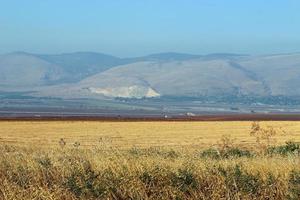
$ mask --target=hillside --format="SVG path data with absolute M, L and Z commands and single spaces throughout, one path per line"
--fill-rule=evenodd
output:
M 15 87 L 28 87 L 46 85 L 57 83 L 60 83 L 61 79 L 62 81 L 66 75 L 62 69 L 57 65 L 48 62 L 33 55 L 25 53 L 13 53 L 0 56 L 0 86 L 12 88 Z
M 98 96 L 134 98 L 172 96 L 176 97 L 231 96 L 239 96 L 262 97 L 275 96 L 296 97 L 300 96 L 300 89 L 296 86 L 300 84 L 300 54 L 288 54 L 286 55 L 256 56 L 238 56 L 211 55 L 189 59 L 169 59 L 141 61 L 114 67 L 105 71 L 86 78 L 78 83 L 68 87 L 68 96 L 84 94 L 82 95 L 86 97 L 93 97 Z M 151 96 L 147 92 L 152 91 Z
M 103 54 L 86 52 L 68 54 L 52 55 L 38 55 L 23 53 L 13 53 L 0 56 L 0 88 L 28 87 L 28 91 L 36 91 L 31 95 L 46 97 L 77 98 L 113 98 L 117 97 L 126 98 L 180 97 L 220 97 L 224 96 L 273 97 L 300 97 L 300 91 L 300 54 L 286 54 L 255 56 L 232 54 L 210 54 L 205 56 L 175 53 L 164 53 L 134 58 L 120 58 Z

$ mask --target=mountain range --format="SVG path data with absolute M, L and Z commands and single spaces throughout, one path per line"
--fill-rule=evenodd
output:
M 23 52 L 14 52 L 7 54 L 0 55 L 0 91 L 28 91 L 30 95 L 41 97 L 57 97 L 65 99 L 76 98 L 108 99 L 119 98 L 135 98 L 188 97 L 196 98 L 201 97 L 239 96 L 262 97 L 272 97 L 276 96 L 291 97 L 300 97 L 300 53 L 252 56 L 239 54 L 220 54 L 196 55 L 177 53 L 159 53 L 141 57 L 129 58 L 121 58 L 105 54 L 90 52 L 81 52 L 51 55 L 42 55 Z

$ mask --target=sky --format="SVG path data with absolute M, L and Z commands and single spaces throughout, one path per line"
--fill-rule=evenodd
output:
M 48 53 L 53 54 L 66 52 L 89 51 L 100 52 L 122 57 L 138 56 L 161 52 L 179 52 L 197 54 L 223 53 L 264 54 L 300 52 L 300 0 L 295 0 L 0 0 L 0 54 L 15 51 L 24 51 L 34 53 Z

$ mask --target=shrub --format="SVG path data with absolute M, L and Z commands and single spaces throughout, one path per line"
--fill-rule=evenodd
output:
M 296 170 L 292 171 L 291 170 L 289 177 L 289 191 L 288 198 L 292 200 L 296 200 L 300 199 L 300 171 L 294 171 Z
M 222 157 L 225 158 L 231 158 L 246 157 L 250 157 L 252 156 L 251 152 L 247 150 L 243 150 L 238 148 L 232 148 L 228 149 L 224 152 L 223 153 Z
M 278 154 L 286 156 L 287 155 L 295 154 L 299 154 L 300 152 L 300 145 L 297 143 L 291 141 L 287 141 L 285 145 L 275 147 L 271 147 L 267 149 L 267 154 Z
M 92 169 L 91 164 L 87 161 L 81 164 L 83 165 L 81 166 L 75 166 L 72 170 L 70 175 L 66 177 L 65 186 L 68 190 L 75 194 L 78 197 L 92 197 L 96 198 L 103 197 L 103 195 L 107 193 L 107 188 L 105 187 L 105 183 L 103 180 L 99 180 L 98 178 L 99 174 L 98 174 Z
M 166 181 L 168 181 L 168 178 L 170 174 L 170 171 L 161 167 L 157 166 L 152 169 L 143 171 L 143 172 L 139 177 L 142 182 L 149 188 L 154 187 L 162 187 L 165 185 L 167 185 Z
M 170 169 L 168 169 L 158 166 L 153 167 L 155 168 L 149 169 L 144 169 L 142 173 L 139 176 L 140 181 L 143 183 L 143 186 L 145 190 L 146 198 L 144 199 L 161 199 L 167 192 L 171 185 L 171 179 L 172 175 Z
M 77 173 L 73 172 L 71 175 L 66 178 L 66 180 L 65 184 L 66 188 L 76 195 L 78 198 L 82 193 L 82 189 L 81 185 L 80 185 L 77 180 L 79 176 L 80 177 Z
M 132 147 L 132 148 L 128 150 L 128 153 L 131 155 L 136 156 L 140 156 L 142 154 L 141 150 L 135 147 Z
M 218 144 L 218 149 L 222 152 L 226 151 L 226 150 L 234 147 L 235 139 L 233 138 L 229 135 L 223 135 L 220 140 L 219 142 L 218 140 L 217 146 Z
M 187 169 L 179 169 L 177 172 L 172 175 L 172 185 L 179 189 L 183 192 L 188 192 L 189 189 L 195 189 L 197 186 L 197 181 L 195 177 L 195 176 L 191 170 Z
M 36 159 L 36 161 L 39 165 L 39 169 L 41 181 L 45 186 L 49 187 L 49 188 L 53 186 L 55 181 L 54 174 L 54 168 L 51 159 L 47 156 L 41 156 Z
M 40 157 L 36 159 L 37 163 L 41 165 L 42 167 L 47 169 L 51 167 L 52 167 L 52 163 L 50 158 L 48 157 Z
M 231 197 L 233 197 L 239 193 L 240 192 L 251 196 L 252 195 L 255 197 L 257 194 L 259 189 L 262 184 L 262 182 L 259 178 L 259 174 L 254 175 L 242 170 L 241 166 L 239 165 L 234 166 L 236 167 L 230 167 L 227 169 L 225 169 L 221 167 L 219 167 L 219 171 L 221 175 L 225 178 L 225 182 L 226 186 L 229 191 Z
M 201 152 L 200 157 L 203 158 L 220 159 L 236 158 L 243 157 L 251 157 L 253 156 L 250 151 L 246 150 L 244 150 L 237 148 L 229 148 L 222 151 L 221 152 L 215 149 L 210 148 L 210 149 L 205 150 Z
M 165 158 L 169 158 L 174 159 L 179 157 L 179 156 L 178 152 L 177 152 L 173 150 L 169 150 L 171 151 L 166 151 L 164 155 Z
M 12 172 L 11 180 L 15 183 L 21 187 L 25 189 L 29 188 L 31 180 L 32 180 L 31 171 L 25 167 L 20 165 L 15 169 L 17 170 Z
M 218 150 L 211 148 L 206 150 L 205 150 L 201 152 L 200 157 L 203 158 L 208 158 L 217 159 L 221 158 L 220 152 Z
M 275 136 L 282 132 L 281 130 L 275 129 L 275 128 L 271 126 L 263 127 L 258 123 L 260 122 L 253 122 L 252 125 L 250 133 L 250 136 L 255 137 L 258 150 L 262 153 L 266 151 L 270 146 L 276 142 Z
M 159 148 L 152 147 L 147 149 L 139 149 L 135 147 L 133 147 L 127 152 L 131 155 L 136 156 L 145 156 L 158 157 L 156 156 L 162 157 L 166 159 L 171 158 L 169 159 L 174 159 L 179 157 L 179 153 L 173 150 L 166 150 Z

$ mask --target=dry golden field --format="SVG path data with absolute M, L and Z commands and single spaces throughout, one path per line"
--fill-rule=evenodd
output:
M 186 147 L 205 148 L 215 144 L 224 134 L 234 139 L 235 143 L 243 146 L 255 143 L 255 138 L 249 136 L 252 122 L 241 122 L 237 121 L 215 122 L 118 122 L 84 121 L 2 121 L 0 124 L 0 143 L 29 146 L 36 145 L 43 147 L 50 147 L 57 146 L 60 139 L 63 138 L 68 146 L 72 145 L 76 142 L 80 143 L 81 147 L 88 148 L 99 145 L 108 145 L 119 148 L 146 147 L 169 147 L 173 148 L 180 147 Z M 261 125 L 265 127 L 270 126 L 274 127 L 278 133 L 276 137 L 276 142 L 280 144 L 288 140 L 300 141 L 300 121 L 275 121 L 273 122 L 261 122 Z
M 217 200 L 222 199 L 239 200 L 244 199 L 300 200 L 300 122 L 291 121 L 263 122 L 257 123 L 249 122 L 119 122 L 73 121 L 1 121 L 0 129 L 0 200 L 30 199 L 43 200 L 76 200 L 83 199 L 123 200 L 127 199 L 148 200 L 172 199 L 177 200 Z

